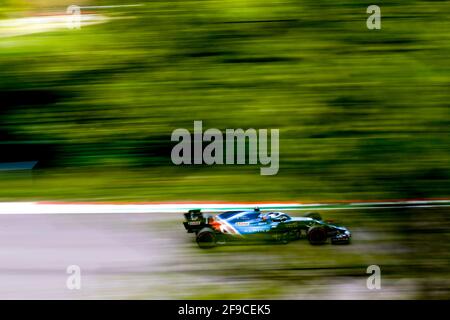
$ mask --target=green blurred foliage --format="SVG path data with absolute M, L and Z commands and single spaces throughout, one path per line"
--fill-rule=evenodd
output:
M 382 12 L 382 30 L 366 29 L 366 3 L 354 0 L 180 1 L 141 1 L 145 6 L 101 10 L 97 12 L 113 18 L 107 23 L 75 30 L 64 30 L 13 37 L 0 37 L 0 94 L 4 98 L 0 115 L 2 132 L 6 132 L 3 143 L 51 144 L 57 147 L 57 169 L 35 173 L 34 187 L 19 187 L 0 191 L 0 197 L 10 199 L 19 197 L 88 198 L 144 197 L 222 199 L 303 198 L 448 197 L 449 173 L 449 119 L 450 83 L 449 1 L 384 1 L 380 4 Z M 280 128 L 280 170 L 277 177 L 260 177 L 258 167 L 175 167 L 170 162 L 171 132 L 177 128 L 193 129 L 193 120 L 203 120 L 204 128 Z M 101 189 L 62 188 L 52 191 L 51 182 L 68 185 L 74 179 L 81 179 L 89 185 L 103 185 Z M 42 1 L 27 9 L 33 11 L 66 10 L 49 1 Z M 2 180 L 21 185 L 21 178 L 2 174 Z M 86 4 L 122 4 L 126 1 L 86 1 Z

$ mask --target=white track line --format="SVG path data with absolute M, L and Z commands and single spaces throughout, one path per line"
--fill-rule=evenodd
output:
M 135 7 L 144 6 L 144 4 L 130 4 L 128 5 L 114 5 L 96 6 L 79 6 L 80 9 L 107 9 L 114 8 L 131 7 Z
M 357 206 L 353 204 L 306 204 L 292 203 L 238 204 L 228 204 L 196 203 L 172 204 L 168 203 L 160 204 L 78 204 L 56 203 L 22 202 L 8 202 L 0 203 L 0 215 L 17 215 L 28 214 L 32 215 L 53 214 L 114 214 L 137 213 L 181 213 L 186 212 L 191 209 L 200 208 L 205 212 L 211 211 L 216 212 L 235 210 L 251 209 L 258 206 L 261 210 L 298 211 L 319 209 L 322 210 L 346 210 L 369 209 L 384 209 L 417 208 L 450 207 L 450 200 L 431 200 L 429 201 L 409 201 L 389 202 L 396 205 L 386 205 L 388 202 L 372 202 L 364 204 L 359 202 Z
M 191 209 L 200 208 L 204 211 L 223 211 L 245 209 L 252 209 L 256 205 L 230 204 L 197 204 L 199 203 L 191 204 L 63 204 L 50 204 L 34 202 L 12 202 L 8 203 L 0 203 L 0 215 L 3 214 L 95 214 L 130 213 L 147 213 L 164 212 L 171 213 L 186 212 Z M 299 204 L 284 205 L 276 204 L 266 204 L 261 206 L 261 209 L 268 208 L 266 209 L 284 207 L 294 209 Z
M 56 15 L 52 16 L 42 16 L 22 18 L 14 19 L 0 20 L 0 38 L 4 38 L 34 34 L 48 32 L 58 30 L 67 29 L 70 15 Z M 113 19 L 99 14 L 84 14 L 79 16 L 80 22 L 80 27 L 84 27 L 104 23 Z
M 410 208 L 424 208 L 445 207 L 450 207 L 450 205 L 446 205 L 438 204 L 435 205 L 431 204 L 429 205 L 415 205 L 395 206 L 372 206 L 367 207 L 363 206 L 357 207 L 334 207 L 320 208 L 320 210 L 349 210 L 368 209 L 389 209 Z M 295 210 L 310 210 L 312 209 L 300 208 L 298 209 L 282 209 L 282 211 Z

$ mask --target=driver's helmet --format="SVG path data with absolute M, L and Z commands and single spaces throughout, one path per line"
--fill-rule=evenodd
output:
M 282 213 L 278 212 L 270 212 L 265 214 L 261 217 L 263 221 L 268 220 L 270 220 L 275 221 L 280 219 L 280 216 L 282 216 Z
M 270 212 L 268 215 L 268 217 L 272 220 L 279 220 L 282 215 L 280 212 Z

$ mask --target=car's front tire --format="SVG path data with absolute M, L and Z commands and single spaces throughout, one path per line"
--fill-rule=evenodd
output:
M 216 246 L 216 236 L 214 231 L 210 228 L 203 228 L 198 232 L 196 237 L 196 241 L 199 247 L 203 249 L 211 248 Z
M 322 244 L 326 242 L 327 238 L 327 232 L 325 228 L 321 226 L 312 226 L 308 231 L 308 232 L 307 236 L 310 243 L 315 245 L 318 244 Z

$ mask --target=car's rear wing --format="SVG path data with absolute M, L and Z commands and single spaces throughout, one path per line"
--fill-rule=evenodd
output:
M 186 220 L 183 224 L 188 232 L 191 233 L 197 232 L 208 225 L 208 222 L 209 216 L 202 213 L 200 209 L 195 209 L 193 210 L 189 210 L 188 213 L 185 213 L 184 216 Z

